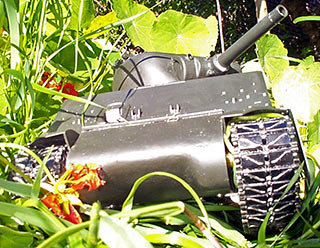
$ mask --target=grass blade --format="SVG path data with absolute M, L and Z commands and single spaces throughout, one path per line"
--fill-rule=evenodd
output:
M 86 228 L 90 225 L 90 221 L 88 221 L 83 223 L 75 225 L 74 225 L 58 232 L 51 236 L 38 246 L 37 248 L 48 248 L 53 246 L 57 244 L 63 240 L 67 239 L 69 236 L 78 232 L 85 228 Z
M 38 199 L 38 198 L 40 191 L 40 185 L 43 173 L 43 170 L 47 163 L 49 157 L 53 149 L 53 145 L 49 150 L 45 157 L 44 158 L 39 169 L 37 173 L 37 175 L 33 184 L 31 194 L 31 198 L 34 199 Z
M 51 233 L 54 233 L 60 230 L 55 223 L 53 223 L 51 219 L 50 219 L 43 213 L 38 210 L 30 208 L 23 206 L 19 206 L 14 204 L 3 202 L 0 201 L 0 213 L 6 215 L 12 216 L 17 218 L 23 222 L 33 225 L 34 225 L 47 231 Z
M 183 202 L 177 201 L 179 202 L 172 202 L 160 204 L 149 206 L 143 207 L 136 209 L 125 211 L 120 212 L 113 215 L 112 216 L 112 217 L 121 218 L 125 218 L 129 217 L 134 219 L 139 218 L 149 218 L 147 217 L 161 218 L 169 216 L 174 216 L 183 213 L 185 209 L 185 205 Z
M 2 179 L 1 177 L 0 179 L 0 188 L 1 188 L 11 193 L 16 194 L 20 196 L 27 197 L 31 197 L 32 185 L 30 184 L 26 184 L 18 183 Z
M 11 44 L 13 44 L 19 47 L 20 35 L 18 18 L 18 6 L 16 6 L 15 1 L 4 1 L 5 6 L 7 13 L 9 24 L 10 34 L 10 38 Z M 14 46 L 11 46 L 11 69 L 15 69 L 18 64 L 20 63 L 20 59 L 19 52 Z M 2 12 L 1 15 L 3 14 Z
M 108 110 L 107 109 L 107 108 L 89 100 L 71 95 L 67 94 L 57 91 L 49 89 L 37 84 L 33 84 L 32 87 L 37 91 L 51 95 L 56 95 L 65 98 L 67 98 L 74 101 L 86 104 L 90 104 L 97 107 Z

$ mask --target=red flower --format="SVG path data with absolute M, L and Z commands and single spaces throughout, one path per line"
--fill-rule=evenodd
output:
M 57 90 L 58 91 L 60 91 L 62 87 L 62 93 L 68 94 L 70 95 L 77 96 L 79 93 L 74 89 L 74 85 L 70 83 L 67 83 L 63 85 L 63 82 L 61 81 L 58 83 L 56 83 L 56 82 L 49 72 L 45 72 L 42 74 L 41 81 L 41 85 L 43 85 L 47 88 L 53 88 Z M 65 101 L 65 98 L 64 99 Z
M 67 201 L 63 202 L 62 198 L 57 194 L 50 194 L 43 197 L 41 201 L 57 216 L 64 219 L 69 221 L 75 224 L 82 223 L 82 220 L 79 213 L 78 212 L 71 203 Z M 66 209 L 62 207 L 63 203 L 65 204 L 67 209 Z
M 71 186 L 74 190 L 80 190 L 87 186 L 88 187 L 88 191 L 99 188 L 99 187 L 104 185 L 106 182 L 100 178 L 99 174 L 99 170 L 101 170 L 101 168 L 89 168 L 86 164 L 86 166 L 77 167 L 71 171 L 71 177 L 70 179 L 74 181 Z
M 48 195 L 47 195 L 43 198 L 40 200 L 57 216 L 63 218 L 63 216 L 64 216 L 62 211 L 61 208 L 59 201 L 59 197 L 55 194 L 50 194 Z
M 69 214 L 65 214 L 64 220 L 65 219 L 75 224 L 83 223 L 82 222 L 82 220 L 79 213 L 78 212 L 72 204 L 69 204 Z
M 106 182 L 100 178 L 99 173 L 100 167 L 95 164 L 88 164 L 84 165 L 73 165 L 73 169 L 68 169 L 56 183 L 54 193 L 50 193 L 45 196 L 41 200 L 55 215 L 59 217 L 69 221 L 75 224 L 81 223 L 82 220 L 80 215 L 73 205 L 81 205 L 82 203 L 79 199 L 79 193 L 76 191 L 85 188 L 83 187 L 88 187 L 88 190 L 96 189 L 101 186 L 105 184 Z
M 74 85 L 70 83 L 66 83 L 63 87 L 62 91 L 63 93 L 71 95 L 76 96 L 79 94 L 74 88 Z M 59 90 L 60 92 L 62 85 L 61 81 L 57 88 L 58 92 Z
M 48 72 L 44 72 L 42 75 L 41 80 L 41 85 L 43 85 L 47 88 L 56 88 L 57 86 L 56 82 L 55 82 L 53 77 L 50 76 L 52 75 Z

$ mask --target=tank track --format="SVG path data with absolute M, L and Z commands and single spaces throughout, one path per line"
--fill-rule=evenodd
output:
M 60 143 L 53 144 L 53 149 L 50 155 L 46 164 L 54 179 L 58 180 L 65 170 L 66 159 L 68 151 L 68 145 Z M 15 164 L 21 171 L 32 179 L 36 179 L 35 178 L 40 167 L 40 165 L 33 157 L 22 151 L 20 151 L 15 157 Z M 29 149 L 33 150 L 39 157 L 43 160 L 46 155 L 50 150 L 52 146 L 29 146 Z M 13 171 L 10 175 L 11 180 L 22 183 L 26 183 L 26 180 L 17 173 Z M 46 174 L 44 174 L 42 180 L 43 181 L 47 181 L 48 179 Z
M 257 233 L 261 224 L 268 213 L 273 207 L 277 203 L 270 216 L 267 228 L 272 231 L 278 231 L 286 225 L 295 213 L 296 209 L 300 207 L 299 188 L 298 179 L 281 201 L 280 199 L 287 186 L 299 167 L 300 162 L 298 152 L 299 152 L 296 132 L 293 123 L 287 115 L 283 117 L 256 120 L 254 121 L 244 121 L 236 122 L 231 124 L 231 142 L 235 149 L 234 154 L 236 170 L 236 177 L 243 227 L 245 232 L 252 235 Z

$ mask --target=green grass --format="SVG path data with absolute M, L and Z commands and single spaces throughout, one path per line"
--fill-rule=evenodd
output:
M 320 214 L 319 195 L 320 176 L 317 172 L 318 165 L 316 159 L 309 161 L 312 169 L 310 185 L 306 185 L 304 200 L 300 210 L 282 232 L 277 234 L 266 234 L 262 227 L 258 237 L 247 236 L 242 232 L 239 210 L 222 202 L 202 201 L 188 184 L 173 175 L 161 172 L 156 172 L 146 175 L 137 181 L 123 206 L 122 210 L 105 210 L 97 203 L 90 205 L 84 205 L 79 209 L 85 222 L 75 225 L 55 216 L 39 199 L 46 191 L 39 181 L 40 176 L 33 181 L 29 179 L 30 184 L 20 184 L 7 180 L 10 170 L 16 170 L 13 159 L 18 150 L 24 150 L 36 157 L 38 157 L 25 147 L 47 130 L 63 102 L 63 98 L 90 104 L 92 95 L 110 90 L 113 76 L 112 65 L 115 59 L 120 57 L 120 51 L 114 48 L 120 46 L 123 35 L 116 32 L 117 27 L 136 18 L 134 17 L 101 27 L 89 33 L 84 32 L 87 27 L 83 20 L 92 19 L 95 13 L 89 8 L 85 8 L 79 13 L 75 12 L 75 6 L 71 12 L 72 0 L 45 0 L 23 1 L 17 6 L 15 1 L 0 0 L 0 10 L 3 6 L 7 17 L 7 25 L 0 23 L 6 30 L 0 37 L 0 187 L 0 247 L 108 247 L 177 247 L 319 247 L 320 241 Z M 169 176 L 182 184 L 190 194 L 192 200 L 184 202 L 178 201 L 142 206 L 133 206 L 134 193 L 139 183 L 154 175 Z M 40 86 L 43 72 L 50 72 L 56 81 L 72 84 L 79 93 L 77 97 Z M 97 35 L 103 42 L 112 42 L 111 49 L 104 48 L 92 39 Z M 92 2 L 88 0 L 81 0 L 81 6 L 89 6 Z M 36 158 L 41 165 L 46 163 Z M 317 141 L 313 140 L 313 145 L 317 145 Z M 11 197 L 17 195 L 23 198 Z M 47 169 L 43 166 L 46 174 Z

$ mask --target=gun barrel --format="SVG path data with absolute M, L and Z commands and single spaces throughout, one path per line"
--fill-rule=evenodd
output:
M 224 68 L 228 68 L 232 62 L 248 49 L 263 35 L 275 26 L 285 18 L 288 14 L 287 9 L 283 5 L 279 5 L 259 22 L 244 35 L 217 58 L 218 66 Z

